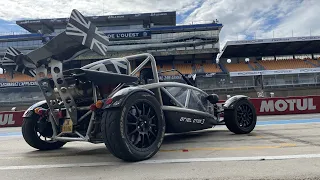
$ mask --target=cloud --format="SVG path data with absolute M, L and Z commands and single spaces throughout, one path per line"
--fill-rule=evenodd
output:
M 297 30 L 298 28 L 308 29 L 303 22 L 305 20 L 312 20 L 314 25 L 317 17 L 316 9 L 320 7 L 315 4 L 320 5 L 320 1 L 314 0 L 307 0 L 305 1 L 297 0 L 225 0 L 207 0 L 197 9 L 192 12 L 189 17 L 185 19 L 185 23 L 189 23 L 193 21 L 210 21 L 217 18 L 224 26 L 220 35 L 221 45 L 223 45 L 229 40 L 237 40 L 255 38 L 272 38 L 274 30 L 276 35 L 281 36 L 288 35 L 289 30 L 291 35 L 292 28 L 296 30 L 296 35 L 303 35 L 304 33 Z M 314 27 L 315 29 L 319 29 L 319 27 Z M 292 21 L 296 18 L 296 22 Z M 305 25 L 298 24 L 299 22 Z
M 177 24 L 188 24 L 194 22 L 211 22 L 217 18 L 224 26 L 221 32 L 220 37 L 221 47 L 229 40 L 236 40 L 258 38 L 286 37 L 291 36 L 309 36 L 311 28 L 311 35 L 320 35 L 320 27 L 318 13 L 320 6 L 320 0 L 181 0 L 177 1 L 169 0 L 107 0 L 56 0 L 52 1 L 44 0 L 0 0 L 0 19 L 8 21 L 8 24 L 20 19 L 55 18 L 64 17 L 68 17 L 72 9 L 77 9 L 85 15 L 89 16 L 94 15 L 103 15 L 168 11 L 177 11 Z
M 320 35 L 320 24 L 318 23 L 320 19 L 319 18 L 318 12 L 320 8 L 320 1 L 316 0 L 306 0 L 302 2 L 296 7 L 296 8 L 282 18 L 281 22 L 275 27 L 269 31 L 265 33 L 264 37 L 268 37 L 271 33 L 275 32 L 275 37 L 287 37 L 296 36 L 301 36 Z
M 182 14 L 198 6 L 203 0 L 184 0 L 180 1 L 164 0 L 159 1 L 157 0 L 92 0 L 56 0 L 52 1 L 44 0 L 1 0 L 0 5 L 0 19 L 9 20 L 42 18 L 47 18 L 68 17 L 73 9 L 77 9 L 85 15 L 89 16 L 94 15 L 108 15 L 112 14 L 135 13 L 149 12 L 162 11 L 177 11 L 178 14 Z

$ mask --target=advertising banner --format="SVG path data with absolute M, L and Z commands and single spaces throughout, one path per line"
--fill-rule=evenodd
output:
M 32 86 L 37 86 L 38 84 L 37 82 L 33 81 L 29 81 L 27 82 L 4 82 L 0 83 L 0 88 L 3 87 L 17 87 Z
M 258 116 L 269 115 L 280 115 L 299 114 L 303 114 L 320 113 L 320 96 L 296 96 L 294 97 L 285 97 L 263 98 L 252 98 L 250 99 L 254 105 L 256 109 L 256 112 Z M 220 101 L 219 104 L 221 107 L 225 101 Z
M 280 98 L 282 97 L 268 98 L 260 98 L 252 99 L 252 101 L 256 109 L 258 115 L 276 115 L 297 114 L 303 114 L 316 113 L 320 113 L 320 96 L 307 96 L 303 97 L 286 97 Z
M 24 113 L 24 111 L 9 111 L 5 112 L 0 112 L 0 128 L 3 127 L 18 127 L 22 126 L 23 119 L 22 117 Z
M 230 72 L 230 77 L 247 76 L 254 76 L 261 75 L 262 72 L 260 71 L 240 71 L 238 72 Z
M 110 41 L 123 40 L 129 40 L 146 39 L 151 39 L 151 31 L 143 30 L 145 31 L 124 32 L 116 32 L 110 33 L 104 32 L 107 37 L 108 37 Z M 54 35 L 47 35 L 42 37 L 42 42 L 45 43 L 46 43 L 55 37 Z
M 312 73 L 318 73 L 320 72 L 320 68 L 302 68 L 300 69 L 289 69 L 271 70 L 253 71 L 246 71 L 234 72 L 230 72 L 230 76 L 232 77 L 243 76 L 249 76 L 266 75 L 272 75 L 289 74 L 295 74 Z
M 115 40 L 132 39 L 144 39 L 151 38 L 151 31 L 137 31 L 135 32 L 125 32 L 109 33 L 105 33 L 109 38 L 111 40 Z
M 296 37 L 280 38 L 262 39 L 247 40 L 233 41 L 228 42 L 226 45 L 236 45 L 249 44 L 253 44 L 270 43 L 288 42 L 303 41 L 311 41 L 320 40 L 320 36 L 306 36 L 304 37 Z
M 320 113 L 320 96 L 299 96 L 295 97 L 285 97 L 263 98 L 252 98 L 251 100 L 256 108 L 256 112 L 258 116 L 271 115 L 278 115 L 301 114 L 305 114 Z M 0 112 L 0 127 L 21 127 L 23 120 L 22 116 L 23 116 L 24 111 L 8 111 L 6 112 Z M 218 103 L 218 106 L 222 107 L 225 101 L 223 100 Z

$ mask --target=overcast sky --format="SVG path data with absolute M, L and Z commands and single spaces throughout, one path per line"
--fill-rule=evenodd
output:
M 85 15 L 104 15 L 130 13 L 157 12 L 162 11 L 177 11 L 177 20 L 179 24 L 187 24 L 193 22 L 204 22 L 218 19 L 224 26 L 220 36 L 221 46 L 228 40 L 236 40 L 258 38 L 286 37 L 297 36 L 301 36 L 320 35 L 320 0 L 0 0 L 0 33 L 22 30 L 15 24 L 15 20 L 27 19 L 68 17 L 72 9 L 77 9 Z

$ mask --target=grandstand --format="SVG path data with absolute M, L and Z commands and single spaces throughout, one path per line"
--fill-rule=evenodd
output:
M 311 36 L 309 37 L 300 37 L 284 38 L 262 39 L 255 40 L 237 41 L 230 41 L 226 43 L 219 56 L 219 62 L 223 64 L 227 67 L 233 68 L 233 63 L 240 63 L 239 68 L 231 69 L 231 71 L 263 70 L 293 69 L 304 68 L 318 68 L 320 64 L 319 63 L 320 52 L 318 48 L 320 44 L 320 36 Z M 227 62 L 229 59 L 230 63 Z
M 291 93 L 291 95 L 304 95 L 319 94 L 320 78 L 320 51 L 318 48 L 320 44 L 320 36 L 311 36 L 307 37 L 278 38 L 266 39 L 261 39 L 238 41 L 228 41 L 217 57 L 219 61 L 219 66 L 223 73 L 218 76 L 202 78 L 199 85 L 202 88 L 208 91 L 224 89 L 220 91 L 230 91 L 227 93 L 247 93 L 251 92 L 251 96 L 257 96 L 252 93 L 261 92 L 266 92 L 277 91 L 278 96 L 283 96 L 290 95 L 284 92 L 290 90 L 297 93 Z M 318 90 L 311 91 L 312 87 Z
M 285 38 L 263 39 L 247 41 L 228 41 L 219 56 L 219 61 L 227 70 L 231 72 L 244 71 L 254 71 L 258 70 L 261 71 L 268 70 L 291 69 L 318 68 L 320 64 L 320 52 L 317 47 L 319 47 L 320 43 L 320 37 L 316 36 L 312 37 L 305 37 Z

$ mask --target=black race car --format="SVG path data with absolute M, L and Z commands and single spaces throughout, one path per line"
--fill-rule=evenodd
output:
M 217 94 L 208 94 L 194 85 L 194 78 L 188 78 L 176 70 L 172 70 L 181 75 L 182 82 L 167 82 L 160 78 L 163 72 L 158 72 L 155 59 L 150 53 L 140 54 L 118 58 L 104 59 L 76 69 L 63 70 L 63 64 L 90 50 L 102 56 L 106 55 L 109 41 L 106 35 L 99 31 L 97 27 L 77 10 L 73 10 L 68 22 L 66 30 L 39 48 L 27 54 L 23 54 L 13 47 L 8 48 L 5 56 L 1 62 L 1 67 L 21 72 L 36 77 L 39 87 L 46 99 L 33 105 L 25 111 L 23 116 L 24 120 L 22 128 L 23 137 L 30 146 L 40 150 L 51 150 L 60 148 L 70 141 L 84 141 L 92 143 L 104 143 L 110 152 L 115 156 L 126 161 L 139 161 L 148 159 L 157 153 L 163 141 L 165 133 L 180 133 L 208 129 L 218 125 L 226 125 L 231 132 L 238 134 L 250 133 L 255 127 L 257 118 L 255 109 L 248 97 L 241 95 L 233 96 L 225 102 L 222 108 L 217 105 L 219 98 Z M 133 70 L 133 65 L 138 61 L 142 62 Z

